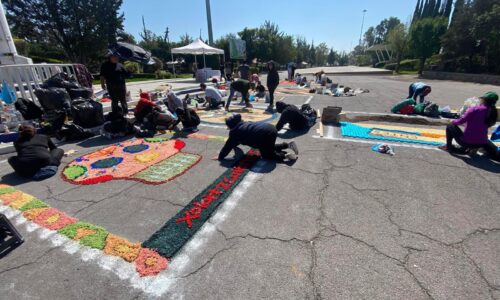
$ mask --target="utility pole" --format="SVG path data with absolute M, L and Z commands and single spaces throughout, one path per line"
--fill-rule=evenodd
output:
M 206 1 L 207 21 L 208 25 L 209 45 L 213 45 L 213 37 L 212 24 L 211 13 L 210 0 L 206 0 Z
M 367 11 L 365 8 L 363 11 L 363 15 L 361 27 L 361 30 L 359 42 L 359 46 L 363 45 L 362 44 L 362 39 L 363 29 L 364 25 L 365 15 Z

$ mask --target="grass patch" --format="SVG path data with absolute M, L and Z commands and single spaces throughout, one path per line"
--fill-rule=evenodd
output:
M 160 79 L 156 79 L 156 77 L 152 74 L 146 74 L 146 76 L 140 76 L 143 74 L 137 74 L 132 78 L 126 79 L 126 83 L 135 82 L 147 81 L 158 80 L 162 80 Z M 193 78 L 192 74 L 176 74 L 176 78 L 171 78 L 174 79 L 186 79 Z M 100 79 L 98 78 L 92 81 L 93 86 L 94 85 L 100 85 Z
M 418 75 L 418 71 L 414 70 L 416 71 L 409 71 L 401 70 L 398 75 Z

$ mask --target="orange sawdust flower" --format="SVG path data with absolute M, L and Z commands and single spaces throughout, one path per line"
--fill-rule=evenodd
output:
M 106 240 L 106 243 L 104 248 L 104 252 L 109 255 L 118 256 L 129 262 L 133 262 L 138 256 L 141 249 L 140 243 L 132 243 L 118 236 L 111 234 L 109 234 Z
M 33 208 L 35 209 L 31 209 L 24 212 L 23 215 L 26 219 L 30 220 L 34 220 L 36 218 L 42 213 L 49 208 Z
M 161 256 L 155 251 L 146 248 L 142 248 L 136 260 L 135 259 L 136 267 L 137 271 L 141 277 L 148 276 L 156 275 L 167 268 L 168 263 L 167 259 Z
M 34 197 L 30 195 L 24 193 L 20 191 L 16 191 L 16 192 L 0 195 L 0 202 L 3 202 L 4 205 L 9 205 L 9 207 L 11 203 L 18 201 L 27 201 L 25 204 L 33 199 Z
M 48 229 L 53 230 L 58 230 L 66 226 L 77 222 L 77 219 L 68 216 L 62 212 L 54 208 L 49 208 L 39 214 L 33 221 L 35 223 Z

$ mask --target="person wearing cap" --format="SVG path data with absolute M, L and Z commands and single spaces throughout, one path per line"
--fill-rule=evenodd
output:
M 407 99 L 413 98 L 416 102 L 418 97 L 420 97 L 420 103 L 423 103 L 426 96 L 430 94 L 432 90 L 430 86 L 422 82 L 415 82 L 417 83 L 412 83 L 409 88 L 409 95 Z
M 446 145 L 438 147 L 441 149 L 449 152 L 467 153 L 469 150 L 474 149 L 482 148 L 494 159 L 498 158 L 498 152 L 497 148 L 488 138 L 488 129 L 496 123 L 498 118 L 498 113 L 496 109 L 496 103 L 498 100 L 498 94 L 494 92 L 486 92 L 480 99 L 480 104 L 469 108 L 463 116 L 459 119 L 452 121 L 452 124 L 448 125 L 446 129 Z M 453 145 L 453 139 L 462 147 L 458 148 Z M 459 125 L 464 125 L 464 131 L 459 127 Z
M 240 114 L 235 114 L 226 119 L 226 124 L 230 131 L 228 139 L 218 156 L 218 160 L 222 160 L 235 148 L 240 145 L 244 145 L 258 149 L 264 159 L 283 161 L 287 159 L 291 161 L 295 161 L 299 152 L 295 142 L 276 144 L 276 140 L 278 135 L 276 128 L 271 124 L 263 122 L 243 122 Z M 295 153 L 285 153 L 284 149 L 290 149 Z
M 107 90 L 112 101 L 112 111 L 116 113 L 120 113 L 124 115 L 128 115 L 128 107 L 126 99 L 126 84 L 125 79 L 130 77 L 130 74 L 125 68 L 119 61 L 119 57 L 115 54 L 110 51 L 107 56 L 107 61 L 102 64 L 101 67 L 100 74 L 101 86 L 103 90 Z
M 167 98 L 164 102 L 164 103 L 167 107 L 170 113 L 175 114 L 178 108 L 179 108 L 183 109 L 184 107 L 183 99 L 182 101 L 174 92 L 171 91 L 167 94 Z M 186 100 L 187 102 L 187 98 L 186 96 Z

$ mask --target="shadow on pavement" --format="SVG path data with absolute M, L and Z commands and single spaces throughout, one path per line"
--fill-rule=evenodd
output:
M 26 183 L 29 182 L 33 181 L 33 179 L 19 176 L 14 172 L 4 175 L 1 179 L 1 182 L 8 185 L 13 186 L 21 185 Z
M 88 139 L 81 142 L 77 143 L 78 146 L 86 148 L 90 148 L 100 146 L 106 146 L 122 142 L 130 139 L 134 136 L 132 135 L 128 135 L 123 137 L 110 140 L 100 135 L 96 136 Z
M 462 160 L 469 165 L 473 167 L 497 174 L 500 174 L 500 162 L 496 161 L 484 156 L 471 156 L 473 157 L 454 154 L 450 154 L 453 156 L 458 158 Z

